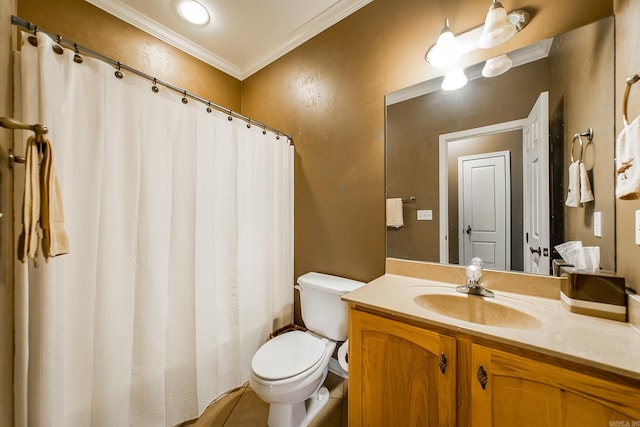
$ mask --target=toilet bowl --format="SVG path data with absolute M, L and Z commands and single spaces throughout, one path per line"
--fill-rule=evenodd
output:
M 268 423 L 269 427 L 306 427 L 327 403 L 329 398 L 329 391 L 322 385 L 327 375 L 329 363 L 336 348 L 336 341 L 344 341 L 347 337 L 347 305 L 340 299 L 343 295 L 365 284 L 352 280 L 320 273 L 308 273 L 298 278 L 301 306 L 301 315 L 309 332 L 304 332 L 297 330 L 278 335 L 259 348 L 252 359 L 250 377 L 250 385 L 260 399 L 270 404 Z
M 335 349 L 335 342 L 327 339 L 318 338 L 307 332 L 293 331 L 275 337 L 260 348 L 253 358 L 250 376 L 250 385 L 259 398 L 270 404 L 268 424 L 271 427 L 281 427 L 306 426 L 328 402 L 329 394 L 328 390 L 322 386 L 327 374 L 329 361 Z

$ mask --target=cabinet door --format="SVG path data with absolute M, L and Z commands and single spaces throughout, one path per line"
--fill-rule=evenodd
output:
M 473 376 L 471 391 L 471 418 L 473 426 L 528 426 L 535 427 L 636 425 L 640 419 L 640 389 L 596 378 L 567 369 L 498 351 L 477 345 L 472 346 L 472 365 L 468 374 Z M 481 384 L 483 376 L 486 380 L 484 388 Z
M 349 427 L 372 427 L 455 426 L 456 358 L 455 339 L 399 322 L 362 312 L 350 308 L 349 319 L 349 392 Z

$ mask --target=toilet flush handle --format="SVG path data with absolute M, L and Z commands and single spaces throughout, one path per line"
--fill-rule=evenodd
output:
M 302 288 L 298 285 L 294 285 L 294 289 L 298 290 L 300 293 L 302 290 Z

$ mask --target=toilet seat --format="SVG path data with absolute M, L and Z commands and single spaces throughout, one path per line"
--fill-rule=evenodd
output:
M 310 334 L 299 331 L 292 331 L 275 337 L 258 349 L 252 360 L 251 366 L 254 374 L 266 380 L 275 381 L 290 378 L 298 375 L 316 367 L 322 360 L 326 345 L 326 341 L 315 337 Z

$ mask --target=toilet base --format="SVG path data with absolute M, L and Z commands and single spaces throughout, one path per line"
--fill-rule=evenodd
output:
M 305 401 L 293 404 L 281 404 L 271 403 L 269 408 L 268 427 L 306 427 L 318 414 L 326 405 L 329 399 L 329 391 L 325 386 L 321 386 L 317 392 Z

